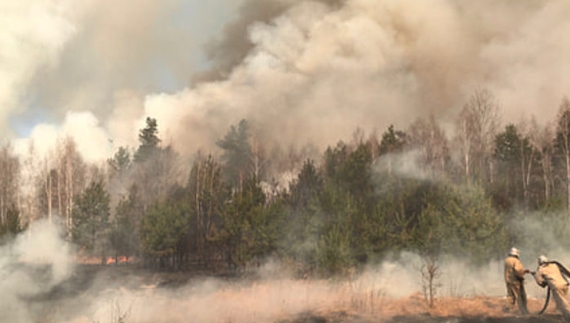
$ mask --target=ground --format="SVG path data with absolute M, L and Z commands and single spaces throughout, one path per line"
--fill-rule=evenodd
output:
M 512 311 L 505 307 L 505 298 L 488 298 L 484 297 L 466 298 L 454 298 L 440 299 L 436 305 L 431 309 L 423 305 L 418 295 L 412 295 L 411 297 L 388 301 L 378 311 L 378 315 L 370 314 L 363 315 L 353 312 L 346 311 L 322 313 L 305 313 L 288 321 L 290 323 L 484 323 L 509 323 L 520 322 L 524 323 L 543 322 L 563 322 L 560 315 L 556 313 L 553 302 L 544 314 L 537 314 L 543 304 L 543 300 L 530 300 L 529 308 L 533 314 L 522 316 L 516 311 Z
M 501 323 L 562 322 L 552 301 L 544 315 L 533 314 L 522 317 L 516 309 L 510 307 L 505 297 L 439 297 L 430 308 L 420 292 L 397 298 L 392 298 L 363 289 L 356 289 L 351 284 L 338 284 L 331 288 L 330 282 L 296 280 L 235 282 L 233 278 L 217 278 L 216 282 L 202 283 L 208 279 L 198 273 L 157 273 L 136 268 L 107 266 L 84 266 L 78 268 L 72 277 L 49 291 L 26 299 L 31 304 L 31 308 L 39 308 L 36 322 L 115 323 L 119 314 L 125 314 L 126 318 L 119 322 L 132 323 L 160 322 L 243 323 L 419 323 Z M 544 304 L 544 299 L 530 298 L 528 304 L 531 313 L 538 313 Z M 106 306 L 111 309 L 110 315 L 101 309 Z M 126 310 L 130 305 L 134 308 L 130 313 Z

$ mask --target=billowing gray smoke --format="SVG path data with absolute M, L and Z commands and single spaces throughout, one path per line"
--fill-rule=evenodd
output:
M 298 1 L 285 1 L 287 0 L 275 1 L 251 0 L 243 3 L 239 10 L 239 15 L 237 19 L 231 22 L 224 28 L 222 36 L 218 39 L 208 44 L 207 49 L 208 58 L 212 61 L 213 65 L 212 69 L 196 76 L 195 81 L 211 81 L 224 79 L 235 67 L 241 64 L 250 51 L 254 48 L 254 44 L 249 37 L 248 32 L 251 25 L 255 23 L 269 23 L 274 19 L 278 17 L 291 7 L 295 5 Z M 314 0 L 318 2 L 338 6 L 345 2 L 344 0 Z
M 229 26 L 226 36 L 213 55 L 223 76 L 215 81 L 203 82 L 173 95 L 151 95 L 145 102 L 145 111 L 172 124 L 171 132 L 186 134 L 183 138 L 197 138 L 201 144 L 220 137 L 230 124 L 244 117 L 255 122 L 261 138 L 286 144 L 304 144 L 310 141 L 323 145 L 348 137 L 359 126 L 368 131 L 375 129 L 383 131 L 391 122 L 402 128 L 415 118 L 434 114 L 440 122 L 450 121 L 476 87 L 488 87 L 498 98 L 507 116 L 533 115 L 539 108 L 547 113 L 538 116 L 544 120 L 553 116 L 566 90 L 559 85 L 567 82 L 560 72 L 560 67 L 568 65 L 562 55 L 568 44 L 550 36 L 568 28 L 560 12 L 569 12 L 568 4 L 563 2 L 518 2 L 486 1 L 469 3 L 456 1 L 374 1 L 354 0 L 341 2 L 311 1 L 247 1 L 240 20 Z M 178 122 L 181 110 L 185 118 Z
M 61 238 L 59 228 L 44 221 L 33 222 L 28 231 L 17 236 L 14 241 L 5 244 L 0 247 L 0 288 L 2 292 L 0 307 L 0 322 L 37 322 L 41 314 L 52 313 L 54 309 L 50 308 L 44 312 L 33 305 L 38 303 L 40 308 L 49 304 L 38 302 L 44 298 L 57 286 L 70 277 L 74 268 L 73 248 Z
M 5 122 L 18 110 L 41 109 L 49 125 L 38 125 L 30 136 L 45 139 L 64 131 L 78 138 L 80 149 L 92 159 L 105 158 L 119 145 L 136 145 L 137 132 L 146 116 L 157 117 L 162 137 L 181 151 L 192 153 L 199 148 L 210 149 L 229 127 L 245 117 L 254 126 L 258 140 L 271 144 L 302 146 L 311 141 L 321 147 L 349 137 L 357 129 L 384 131 L 390 123 L 402 129 L 416 118 L 434 114 L 440 123 L 449 122 L 476 88 L 484 87 L 490 90 L 501 104 L 505 118 L 536 115 L 541 123 L 551 120 L 568 88 L 570 42 L 565 36 L 570 29 L 567 19 L 570 6 L 565 0 L 539 1 L 371 0 L 261 0 L 194 2 L 145 0 L 134 5 L 132 1 L 97 1 L 81 3 L 62 0 L 32 7 L 28 2 L 15 6 L 16 18 L 3 24 L 17 27 L 33 13 L 42 12 L 42 28 L 29 28 L 17 33 L 5 27 L 0 37 L 16 44 L 14 52 L 44 52 L 49 55 L 7 55 L 10 59 L 0 65 L 11 80 L 0 87 L 0 101 L 6 109 Z M 204 52 L 198 50 L 203 43 L 209 43 Z M 223 20 L 229 20 L 224 29 L 221 25 Z M 18 118 L 27 120 L 25 113 Z

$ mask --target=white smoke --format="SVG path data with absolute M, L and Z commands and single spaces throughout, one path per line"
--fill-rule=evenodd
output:
M 196 60 L 188 56 L 199 55 L 199 33 L 173 26 L 182 7 L 182 2 L 147 0 L 135 4 L 131 1 L 89 1 L 82 4 L 61 1 L 9 2 L 2 11 L 11 13 L 0 18 L 0 40 L 4 59 L 0 65 L 4 82 L 0 87 L 1 120 L 4 124 L 17 113 L 29 109 L 30 93 L 38 93 L 33 103 L 49 110 L 56 121 L 49 125 L 59 133 L 66 128 L 76 137 L 94 141 L 85 159 L 98 158 L 109 153 L 99 149 L 104 136 L 115 145 L 136 145 L 136 132 L 146 116 L 157 117 L 161 135 L 168 143 L 185 142 L 174 147 L 189 153 L 204 147 L 208 148 L 234 124 L 245 118 L 255 124 L 258 135 L 268 143 L 277 141 L 284 145 L 303 145 L 311 141 L 322 147 L 348 137 L 358 127 L 368 131 L 386 128 L 390 123 L 402 129 L 415 118 L 433 114 L 441 122 L 449 122 L 476 87 L 485 86 L 496 96 L 508 118 L 515 115 L 536 116 L 541 123 L 553 119 L 570 83 L 567 53 L 570 45 L 564 36 L 570 29 L 570 25 L 565 18 L 570 11 L 567 1 L 432 1 L 358 0 L 336 1 L 246 1 L 241 13 L 248 35 L 233 34 L 234 39 L 223 39 L 223 49 L 244 59 L 227 69 L 223 79 L 190 84 Z M 88 128 L 62 126 L 70 116 L 66 109 L 93 115 Z M 196 6 L 196 10 L 207 9 L 222 12 L 221 8 L 235 8 L 240 2 L 219 0 L 218 7 Z M 161 92 L 160 87 L 173 82 L 187 87 L 177 92 Z M 213 31 L 217 28 L 205 18 L 198 20 Z M 183 52 L 180 43 L 189 46 Z
M 4 83 L 0 85 L 0 102 L 5 111 L 0 117 L 6 123 L 18 111 L 29 109 L 48 109 L 52 126 L 60 130 L 69 110 L 89 112 L 97 119 L 94 123 L 114 145 L 137 145 L 136 132 L 146 116 L 157 117 L 162 138 L 184 152 L 192 153 L 199 148 L 210 148 L 232 125 L 245 118 L 255 125 L 258 136 L 266 142 L 300 146 L 312 141 L 321 147 L 348 137 L 358 127 L 368 131 L 386 129 L 390 123 L 402 129 L 416 118 L 432 114 L 442 123 L 449 122 L 477 86 L 488 88 L 502 105 L 505 117 L 536 116 L 539 122 L 552 121 L 569 85 L 569 42 L 564 36 L 570 29 L 566 19 L 570 6 L 567 1 L 488 1 L 466 2 L 450 0 L 413 1 L 409 0 L 283 1 L 244 1 L 233 33 L 226 33 L 217 49 L 227 51 L 219 56 L 212 52 L 212 71 L 218 69 L 216 57 L 230 56 L 240 58 L 220 67 L 224 73 L 215 80 L 192 83 L 193 74 L 200 71 L 196 58 L 205 36 L 220 30 L 221 21 L 232 16 L 225 11 L 217 25 L 198 18 L 208 29 L 184 27 L 183 2 L 141 1 L 89 1 L 82 3 L 61 1 L 10 1 L 2 6 L 11 14 L 0 17 L 0 38 L 5 59 L 0 62 Z M 196 10 L 234 9 L 242 2 L 220 0 L 211 5 L 194 5 Z M 88 145 L 82 151 L 102 147 L 99 143 Z M 89 152 L 89 158 L 98 158 L 104 152 Z M 77 127 L 75 136 L 81 137 L 82 127 Z
M 0 247 L 0 287 L 2 294 L 0 305 L 0 320 L 4 322 L 35 322 L 38 314 L 31 310 L 35 299 L 44 297 L 56 286 L 70 277 L 74 268 L 73 247 L 63 240 L 58 226 L 42 221 L 36 221 L 24 232 L 20 234 L 11 242 Z
M 563 72 L 568 64 L 566 56 L 568 42 L 557 36 L 570 28 L 562 17 L 570 8 L 566 1 L 541 2 L 532 1 L 513 3 L 484 1 L 471 4 L 455 1 L 379 1 L 353 0 L 338 6 L 329 6 L 324 2 L 298 1 L 268 23 L 252 23 L 247 36 L 253 45 L 244 60 L 233 68 L 227 78 L 212 82 L 205 82 L 172 95 L 150 95 L 145 102 L 145 114 L 154 114 L 164 126 L 186 138 L 197 138 L 184 145 L 191 150 L 219 138 L 229 125 L 243 118 L 253 121 L 264 139 L 270 142 L 301 145 L 311 141 L 324 146 L 347 137 L 358 127 L 368 130 L 385 128 L 392 123 L 402 128 L 414 119 L 433 113 L 440 122 L 449 122 L 477 86 L 486 86 L 494 93 L 504 109 L 506 118 L 516 115 L 537 116 L 542 123 L 554 117 L 568 84 Z
M 22 111 L 22 100 L 30 89 L 31 83 L 34 76 L 38 69 L 53 67 L 60 63 L 60 54 L 66 43 L 76 31 L 75 27 L 69 20 L 70 6 L 63 1 L 41 1 L 26 0 L 22 1 L 3 1 L 0 5 L 0 52 L 0 73 L 2 77 L 0 81 L 0 127 L 8 129 L 9 116 Z

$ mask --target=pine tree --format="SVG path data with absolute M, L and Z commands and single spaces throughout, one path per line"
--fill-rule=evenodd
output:
M 279 231 L 283 224 L 284 210 L 280 203 L 266 205 L 266 198 L 256 178 L 251 176 L 243 185 L 243 189 L 234 193 L 230 202 L 223 211 L 220 227 L 214 229 L 211 236 L 223 249 L 225 253 L 227 264 L 231 266 L 240 268 L 254 261 L 262 259 L 276 250 Z
M 146 119 L 146 127 L 140 130 L 139 139 L 140 145 L 134 156 L 134 161 L 138 163 L 142 163 L 155 154 L 159 149 L 159 145 L 161 141 L 158 136 L 158 128 L 156 119 L 148 117 Z
M 253 157 L 252 149 L 249 140 L 250 137 L 248 124 L 246 120 L 241 120 L 237 128 L 235 126 L 231 126 L 231 128 L 224 138 L 216 143 L 223 150 L 222 161 L 225 167 L 224 171 L 228 182 L 235 187 L 240 188 L 251 173 Z
M 110 206 L 109 207 L 110 200 L 109 195 L 105 189 L 102 181 L 92 182 L 82 194 L 77 198 L 75 206 L 73 210 L 73 226 L 72 235 L 73 241 L 90 252 L 99 252 L 104 262 L 106 255 L 107 236 L 109 224 Z
M 111 229 L 109 235 L 110 243 L 115 252 L 115 258 L 122 255 L 127 260 L 137 253 L 138 249 L 139 240 L 136 215 L 136 201 L 134 200 L 134 196 L 130 195 L 129 197 L 120 201 L 116 208 L 115 217 L 110 224 Z
M 108 160 L 108 164 L 110 165 L 113 170 L 119 174 L 121 174 L 128 170 L 131 165 L 131 156 L 129 150 L 125 147 L 119 147 L 119 148 L 112 158 Z
M 187 206 L 183 203 L 172 201 L 165 201 L 154 204 L 145 214 L 142 222 L 141 241 L 143 249 L 147 258 L 153 260 L 159 260 L 159 269 L 166 269 L 179 268 L 181 251 L 184 246 L 183 242 L 189 228 L 188 211 Z

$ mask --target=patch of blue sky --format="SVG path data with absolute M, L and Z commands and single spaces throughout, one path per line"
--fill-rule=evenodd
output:
M 55 121 L 53 116 L 50 112 L 50 110 L 40 106 L 36 104 L 31 104 L 26 110 L 20 113 L 11 114 L 8 119 L 11 128 L 14 132 L 17 137 L 22 138 L 28 138 L 35 127 L 39 124 L 46 123 L 50 123 L 50 121 Z
M 238 9 L 243 0 L 182 0 L 177 11 L 173 13 L 168 23 L 176 29 L 185 31 L 181 34 L 192 36 L 194 46 L 188 49 L 188 54 L 179 58 L 188 61 L 183 65 L 190 66 L 194 72 L 200 72 L 209 69 L 211 65 L 204 49 L 208 42 L 218 38 L 226 24 L 237 17 Z M 26 138 L 37 125 L 43 123 L 57 123 L 61 121 L 50 108 L 42 104 L 41 94 L 28 96 L 24 101 L 26 106 L 22 112 L 10 114 L 8 121 L 13 132 L 19 137 Z M 176 65 L 159 59 L 149 66 L 151 79 L 139 80 L 139 85 L 131 84 L 136 88 L 140 86 L 142 91 L 174 93 L 188 86 L 192 75 L 182 75 L 171 69 Z M 109 83 L 109 88 L 100 90 L 110 94 L 117 90 Z M 101 104 L 108 104 L 112 103 L 112 97 L 102 98 Z M 29 89 L 32 93 L 35 89 Z

